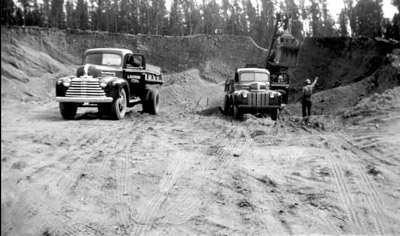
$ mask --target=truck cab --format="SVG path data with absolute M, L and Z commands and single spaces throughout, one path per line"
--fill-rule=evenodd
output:
M 60 112 L 64 119 L 74 119 L 78 107 L 97 107 L 101 115 L 110 115 L 116 119 L 120 119 L 124 118 L 128 107 L 132 107 L 138 104 L 142 104 L 144 113 L 157 114 L 159 107 L 159 97 L 157 86 L 163 84 L 161 68 L 147 64 L 145 58 L 142 54 L 137 54 L 128 49 L 110 48 L 96 48 L 87 50 L 83 53 L 82 66 L 78 67 L 74 76 L 69 76 L 57 79 L 56 86 L 56 101 L 59 102 Z

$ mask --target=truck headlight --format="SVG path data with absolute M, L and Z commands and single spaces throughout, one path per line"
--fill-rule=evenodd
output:
M 106 88 L 108 84 L 108 81 L 102 80 L 101 80 L 99 84 L 101 86 L 99 87 Z
M 69 78 L 65 79 L 62 81 L 63 86 L 65 87 L 69 87 L 71 84 L 71 79 Z
M 272 99 L 273 97 L 274 99 L 274 94 L 272 92 L 269 97 Z
M 243 93 L 241 94 L 242 98 L 247 98 L 248 96 L 248 94 L 247 93 Z

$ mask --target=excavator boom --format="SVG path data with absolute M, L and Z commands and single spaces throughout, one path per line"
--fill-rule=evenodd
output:
M 266 63 L 265 68 L 270 71 L 271 78 L 271 82 L 270 89 L 278 91 L 282 94 L 283 102 L 285 104 L 287 104 L 289 96 L 289 91 L 290 75 L 288 69 L 292 68 L 297 66 L 297 62 L 300 49 L 300 41 L 294 37 L 291 33 L 291 21 L 290 17 L 286 17 L 284 20 L 286 27 L 286 29 L 282 35 L 276 38 L 278 34 L 278 29 L 283 25 L 279 25 L 282 20 L 281 14 L 277 13 L 276 21 L 275 25 L 274 32 L 271 39 Z M 276 52 L 274 55 L 272 49 L 276 41 Z

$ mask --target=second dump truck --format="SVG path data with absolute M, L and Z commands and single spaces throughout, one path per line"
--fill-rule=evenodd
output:
M 225 95 L 223 107 L 224 113 L 228 115 L 233 115 L 234 118 L 241 118 L 244 113 L 254 113 L 270 114 L 272 120 L 277 120 L 279 112 L 288 101 L 289 91 L 289 83 L 290 77 L 287 69 L 296 66 L 300 45 L 299 41 L 290 34 L 290 23 L 285 32 L 280 36 L 276 38 L 278 28 L 282 17 L 278 14 L 274 32 L 268 52 L 267 62 L 264 68 L 259 68 L 251 64 L 243 68 L 236 69 L 234 77 L 226 80 L 225 87 Z M 272 55 L 272 46 L 277 40 L 277 53 Z

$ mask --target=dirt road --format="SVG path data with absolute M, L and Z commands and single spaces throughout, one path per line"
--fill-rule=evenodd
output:
M 400 112 L 393 111 L 360 120 L 356 124 L 344 126 L 339 124 L 329 132 L 318 127 L 304 127 L 290 119 L 281 120 L 275 123 L 268 119 L 249 117 L 243 122 L 224 117 L 218 112 L 207 116 L 185 111 L 179 107 L 163 107 L 158 117 L 131 111 L 124 120 L 116 121 L 97 117 L 96 110 L 79 110 L 78 120 L 68 121 L 62 120 L 56 103 L 2 104 L 1 179 L 1 235 L 271 235 L 294 234 L 349 234 L 400 235 L 400 168 Z

